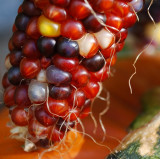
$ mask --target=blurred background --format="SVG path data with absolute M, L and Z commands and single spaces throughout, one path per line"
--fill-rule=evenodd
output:
M 0 82 L 5 71 L 4 62 L 5 60 L 5 56 L 9 53 L 8 50 L 8 42 L 9 40 L 12 35 L 12 26 L 14 22 L 15 18 L 17 14 L 17 10 L 19 6 L 22 2 L 22 0 L 0 0 L 0 33 Z M 3 89 L 1 83 L 0 85 L 0 104 L 2 101 L 2 93 Z
M 149 7 L 150 0 L 146 0 L 145 6 L 143 11 L 142 11 L 138 14 L 139 20 L 134 27 L 132 27 L 129 31 L 129 35 L 126 41 L 126 43 L 123 50 L 119 53 L 118 54 L 119 58 L 125 58 L 130 57 L 135 55 L 142 50 L 143 50 L 143 48 L 149 44 L 152 38 L 154 27 L 153 28 L 153 23 L 149 17 L 147 11 L 148 5 Z M 0 52 L 0 82 L 2 79 L 2 77 L 5 71 L 4 63 L 5 59 L 5 56 L 9 53 L 8 50 L 8 42 L 10 38 L 12 35 L 12 28 L 17 12 L 19 6 L 22 2 L 22 0 L 0 0 Z M 154 4 L 152 6 L 150 10 L 150 12 L 154 19 L 156 23 L 157 28 L 156 32 L 156 36 L 154 40 L 145 52 L 147 54 L 156 54 L 158 47 L 160 43 L 160 1 L 158 0 L 154 0 Z M 0 83 L 0 102 L 2 102 L 2 93 L 3 89 Z

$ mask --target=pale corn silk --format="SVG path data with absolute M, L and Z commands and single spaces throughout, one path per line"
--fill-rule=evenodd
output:
M 8 43 L 10 36 L 11 38 L 12 32 L 12 26 L 15 20 L 16 14 L 17 16 L 17 11 L 19 6 L 22 2 L 22 0 L 0 0 L 0 33 L 0 109 L 3 105 L 1 104 L 3 100 L 2 98 L 3 96 L 3 89 L 1 83 L 2 77 L 6 70 L 4 64 L 5 58 L 8 53 L 9 53 L 8 47 Z
M 104 129 L 103 124 L 101 120 L 101 116 L 105 114 L 107 112 L 108 108 L 108 103 L 107 106 L 105 110 L 101 112 L 100 117 L 99 116 L 100 123 L 104 132 L 105 133 L 105 127 Z M 109 101 L 108 97 L 109 98 L 108 92 L 107 94 L 106 92 L 107 96 L 106 98 L 98 97 L 101 99 L 105 101 Z M 83 126 L 83 125 L 80 120 L 79 122 L 81 126 L 82 124 L 82 129 L 84 129 Z M 2 73 L 1 71 L 1 74 L 5 73 L 4 72 L 4 68 Z M 90 135 L 86 134 L 84 134 L 88 136 Z M 99 144 L 101 146 L 105 146 L 103 145 Z M 42 153 L 40 157 L 41 158 L 42 157 Z M 83 134 L 84 132 L 85 130 L 83 130 Z M 55 149 L 51 149 L 49 150 L 53 150 Z M 59 142 L 61 143 L 64 141 Z M 7 42 L 6 42 L 7 44 L 9 43 Z M 103 135 L 105 136 L 107 134 Z M 5 48 L 7 48 L 6 46 Z M 48 149 L 47 151 L 49 151 Z M 86 2 L 87 2 L 87 1 L 86 0 Z M 93 12 L 93 14 L 94 14 L 94 13 Z M 12 24 L 13 24 L 13 23 L 12 22 Z M 10 28 L 10 30 L 11 30 L 11 29 Z M 8 40 L 8 39 L 7 38 L 7 40 Z M 8 51 L 7 50 L 7 52 L 8 52 Z M 4 60 L 3 59 L 3 61 L 4 61 Z M 2 64 L 3 66 L 3 63 Z M 94 139 L 93 138 L 93 140 L 94 140 Z M 97 144 L 98 144 L 98 143 L 97 142 Z

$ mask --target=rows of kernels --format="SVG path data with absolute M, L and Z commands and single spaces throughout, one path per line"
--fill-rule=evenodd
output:
M 28 126 L 28 131 L 30 135 L 29 139 L 39 146 L 44 146 L 44 144 L 49 144 L 49 140 L 56 142 L 63 138 L 66 132 L 73 128 L 77 122 L 77 118 L 83 118 L 90 114 L 90 107 L 93 101 L 100 91 L 100 83 L 109 77 L 109 66 L 114 64 L 116 60 L 116 53 L 122 49 L 127 35 L 127 28 L 134 24 L 136 20 L 136 16 L 131 6 L 131 3 L 137 12 L 142 6 L 142 0 L 135 1 L 103 0 L 88 0 L 90 6 L 83 0 L 25 0 L 18 9 L 18 13 L 13 26 L 13 35 L 9 41 L 8 46 L 10 53 L 6 56 L 5 65 L 8 70 L 3 77 L 2 84 L 5 90 L 4 97 L 5 105 L 9 108 L 12 121 L 19 126 Z

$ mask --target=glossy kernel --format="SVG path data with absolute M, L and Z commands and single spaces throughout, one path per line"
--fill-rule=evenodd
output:
M 77 0 L 75 0 L 71 2 L 69 7 L 69 11 L 70 15 L 76 19 L 83 19 L 87 17 L 88 15 L 89 17 L 90 11 L 90 10 L 88 6 L 85 2 Z
M 62 84 L 67 85 L 71 82 L 72 75 L 68 72 L 66 72 L 62 70 L 59 70 L 61 69 L 55 67 L 55 66 L 52 65 L 48 67 L 46 71 L 46 75 L 48 83 L 54 84 L 54 85 L 58 86 Z
M 106 60 L 106 58 L 111 58 L 113 56 L 117 53 L 117 46 L 118 45 L 114 44 L 112 46 L 106 49 L 101 50 L 101 52 Z
M 67 7 L 69 5 L 70 1 L 71 0 L 50 0 L 51 3 L 58 6 L 63 7 Z
M 55 52 L 56 41 L 54 38 L 46 37 L 42 37 L 44 36 L 40 37 L 37 41 L 37 46 L 41 54 L 47 57 L 48 57 L 52 56 Z
M 37 103 L 37 104 L 45 102 L 47 99 L 48 92 L 47 89 L 47 84 L 45 83 L 40 82 L 36 80 L 32 80 L 29 85 L 28 92 L 29 99 L 30 99 L 32 103 Z
M 28 114 L 23 108 L 17 107 L 13 109 L 11 114 L 11 118 L 14 123 L 19 126 L 26 126 L 28 123 Z
M 54 128 L 50 130 L 48 137 L 48 139 L 52 141 L 53 142 L 58 142 L 62 140 L 64 136 L 64 132 L 63 132 L 56 128 Z
M 21 51 L 17 50 L 13 50 L 10 54 L 10 62 L 12 66 L 19 66 L 21 59 L 23 58 L 22 53 Z
M 60 31 L 61 25 L 58 23 L 54 22 L 47 18 L 43 15 L 41 15 L 38 20 L 38 27 L 41 34 L 41 35 L 49 37 L 58 37 L 60 35 Z
M 18 31 L 14 32 L 14 33 L 12 37 L 12 40 L 13 44 L 16 48 L 21 49 L 24 44 L 24 43 L 27 38 L 25 32 L 21 31 Z
M 25 107 L 29 107 L 31 104 L 31 102 L 28 96 L 28 85 L 21 85 L 17 87 L 15 93 L 15 98 L 14 96 L 15 100 L 15 103 L 19 106 L 24 108 Z
M 36 8 L 33 2 L 25 0 L 22 4 L 22 10 L 26 15 L 31 16 L 39 16 L 41 14 L 41 10 L 38 8 Z
M 85 31 L 85 29 L 83 25 L 80 21 L 73 20 L 69 19 L 71 20 L 67 20 L 62 23 L 61 30 L 61 35 L 67 38 L 74 40 L 76 40 L 80 38 L 84 35 Z
M 97 82 L 102 82 L 108 78 L 109 76 L 109 69 L 107 65 L 103 65 L 105 66 L 98 71 L 96 72 L 90 72 L 91 76 L 91 80 L 92 79 Z
M 38 17 L 34 17 L 32 18 L 31 18 L 27 26 L 26 30 L 26 34 L 30 37 L 36 40 L 40 37 L 40 33 L 38 29 Z
M 19 67 L 11 67 L 8 71 L 8 79 L 11 84 L 15 85 L 19 85 L 22 79 L 22 75 L 21 75 Z
M 71 93 L 71 87 L 69 86 L 58 86 L 50 85 L 49 88 L 49 93 L 52 98 L 57 99 L 66 99 L 68 96 L 69 98 L 69 96 Z
M 68 131 L 75 126 L 75 122 L 71 121 L 73 122 L 63 120 L 62 118 L 59 118 L 58 123 L 57 121 L 56 126 L 60 131 L 67 132 Z
M 96 32 L 100 31 L 103 27 L 97 19 L 92 13 L 91 15 L 87 17 L 87 18 L 83 20 L 83 23 L 87 31 L 92 32 Z M 106 18 L 105 14 L 100 14 L 98 13 L 96 14 L 99 19 L 100 19 L 105 23 L 106 22 Z
M 106 21 L 106 25 L 111 26 L 111 29 L 109 26 L 108 29 L 114 32 L 119 32 L 121 29 L 123 25 L 122 17 L 121 19 L 120 17 L 110 13 L 108 13 L 106 14 L 107 20 Z
M 46 58 L 48 57 L 43 56 L 40 61 L 42 69 L 45 69 L 50 66 L 52 61 L 51 62 L 51 58 Z
M 49 115 L 54 116 L 59 116 L 57 117 L 62 116 L 62 118 L 65 114 L 65 113 L 68 109 L 69 108 L 68 103 L 66 100 L 57 100 L 50 97 L 49 97 L 45 104 L 44 103 L 44 108 L 47 113 L 49 113 Z
M 79 60 L 76 58 L 69 58 L 57 55 L 55 55 L 53 59 L 53 64 L 57 67 L 65 71 L 71 72 L 72 71 L 76 69 L 79 64 Z
M 73 57 L 78 56 L 79 52 L 79 47 L 77 42 L 75 41 L 73 41 L 67 38 L 61 37 L 60 37 L 57 42 L 56 49 L 59 54 L 65 57 Z
M 3 100 L 4 98 L 4 102 L 7 107 L 10 107 L 15 105 L 15 101 L 14 98 L 16 87 L 12 85 L 10 86 L 5 90 Z
M 29 134 L 33 135 L 32 136 L 37 138 L 40 139 L 42 138 L 43 139 L 47 137 L 50 130 L 50 127 L 46 127 L 39 123 L 36 119 L 33 118 L 29 121 L 28 126 L 28 130 Z
M 80 112 L 80 108 L 70 108 L 66 113 L 66 117 L 64 118 L 68 121 L 76 121 L 79 116 Z
M 34 2 L 35 6 L 41 9 L 43 9 L 50 4 L 50 1 L 48 0 L 34 0 Z
M 79 46 L 80 51 L 80 55 L 84 57 L 85 58 L 89 58 L 95 55 L 97 52 L 99 48 L 98 43 L 96 39 L 93 34 L 87 33 L 89 34 L 85 34 L 82 38 L 77 41 Z
M 23 58 L 20 64 L 20 71 L 23 77 L 26 78 L 31 79 L 36 77 L 40 70 L 40 61 L 36 59 L 33 59 Z
M 86 86 L 81 89 L 85 92 L 87 98 L 91 99 L 95 98 L 99 91 L 100 87 L 99 83 L 98 83 L 94 81 L 92 81 L 90 80 Z
M 58 120 L 57 119 L 51 116 L 44 111 L 43 106 L 44 105 L 40 106 L 37 106 L 36 110 L 35 111 L 35 116 L 38 121 L 43 125 L 46 126 L 50 126 L 54 124 L 56 124 L 54 123 Z
M 15 22 L 16 28 L 21 31 L 25 31 L 29 21 L 29 17 L 22 13 L 21 13 L 17 15 Z
M 95 36 L 98 42 L 101 49 L 105 49 L 111 46 L 114 42 L 115 38 L 114 34 L 104 29 L 102 29 L 102 30 L 96 33 L 95 32 Z
M 92 57 L 87 59 L 85 59 L 82 61 L 82 65 L 86 68 L 88 68 L 86 69 L 92 72 L 96 72 L 100 70 L 104 65 L 105 64 L 105 60 L 102 54 L 98 53 L 96 54 Z
M 26 40 L 23 47 L 22 51 L 24 56 L 26 56 L 28 58 L 32 58 L 33 59 L 34 58 L 35 59 L 40 57 L 40 53 L 37 48 L 36 42 L 33 40 Z
M 58 7 L 54 5 L 50 5 L 46 7 L 43 11 L 44 15 L 48 18 L 56 22 L 64 21 L 67 17 L 67 13 L 65 9 Z
M 119 17 L 123 17 L 126 16 L 129 12 L 130 8 L 128 4 L 126 2 L 120 1 L 114 1 L 113 8 L 112 12 L 115 14 L 121 16 Z
M 116 35 L 116 41 L 121 42 L 125 42 L 123 41 L 127 38 L 128 32 L 128 30 L 124 28 L 122 28 Z
M 78 87 L 82 87 L 86 85 L 88 82 L 90 78 L 90 74 L 89 73 L 83 66 L 79 65 L 76 70 L 75 70 L 71 72 L 72 74 L 72 84 Z
M 3 76 L 2 81 L 2 85 L 4 89 L 5 87 L 5 89 L 11 85 L 8 79 L 8 72 L 6 72 Z
M 79 107 L 80 108 L 84 105 L 86 98 L 84 91 L 83 91 L 80 89 L 75 89 L 73 88 L 72 92 L 68 99 L 68 101 L 71 107 Z
M 129 12 L 123 19 L 123 24 L 124 28 L 128 28 L 132 26 L 134 23 L 135 25 L 135 23 L 137 19 L 136 14 L 133 12 Z
M 111 9 L 113 5 L 114 0 L 96 0 L 94 4 L 94 9 L 99 12 L 105 12 Z

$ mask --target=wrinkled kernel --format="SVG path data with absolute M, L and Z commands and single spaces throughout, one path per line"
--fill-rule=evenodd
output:
M 88 58 L 93 56 L 97 53 L 99 46 L 98 48 L 98 43 L 96 39 L 93 34 L 87 33 L 89 34 L 85 34 L 81 39 L 77 40 L 79 47 L 80 51 L 80 55 L 86 58 Z
M 54 22 L 42 15 L 41 15 L 38 20 L 38 27 L 40 32 L 43 36 L 52 37 L 58 37 L 60 35 L 60 31 L 61 25 L 58 23 Z

